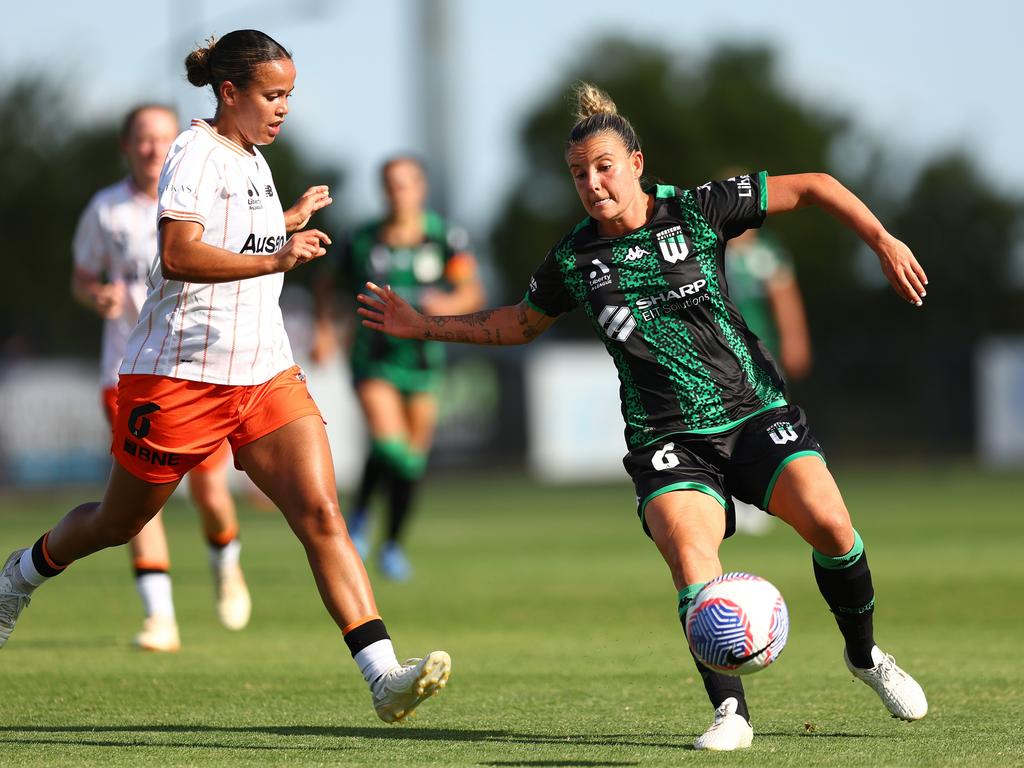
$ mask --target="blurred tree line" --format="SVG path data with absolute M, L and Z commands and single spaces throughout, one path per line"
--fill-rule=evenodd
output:
M 78 219 L 93 193 L 125 176 L 128 170 L 119 148 L 120 115 L 112 115 L 109 122 L 84 127 L 74 116 L 74 101 L 69 90 L 41 76 L 27 74 L 0 86 L 0 219 L 5 236 L 5 279 L 0 282 L 0 360 L 33 355 L 72 355 L 98 359 L 101 336 L 101 320 L 71 298 L 72 238 Z M 278 190 L 286 206 L 312 183 L 327 183 L 337 190 L 342 182 L 338 169 L 311 164 L 286 138 L 262 149 L 273 169 Z M 309 282 L 312 270 L 298 270 L 289 278 L 298 282 Z
M 978 340 L 991 334 L 1022 331 L 1022 285 L 1010 280 L 1024 212 L 1021 199 L 1008 197 L 991 187 L 965 153 L 951 152 L 916 167 L 900 158 L 884 140 L 865 136 L 852 117 L 794 97 L 779 80 L 774 52 L 770 48 L 721 46 L 700 60 L 619 38 L 598 43 L 526 120 L 521 134 L 526 168 L 508 194 L 491 236 L 495 261 L 508 286 L 505 301 L 519 301 L 530 275 L 553 244 L 585 215 L 565 166 L 565 140 L 573 121 L 568 95 L 575 79 L 590 80 L 607 91 L 637 130 L 645 153 L 647 179 L 691 187 L 740 169 L 781 174 L 807 171 L 830 172 L 865 200 L 892 233 L 910 245 L 931 278 L 924 309 L 913 308 L 895 295 L 881 277 L 876 258 L 858 239 L 821 211 L 803 211 L 770 219 L 766 224 L 794 257 L 807 307 L 816 363 L 810 378 L 793 389 L 794 400 L 806 407 L 826 448 L 867 456 L 904 452 L 942 454 L 970 452 L 973 438 L 973 350 Z M 593 337 L 582 311 L 561 319 L 550 334 Z
M 1020 265 L 1010 263 L 1024 231 L 1024 205 L 991 186 L 967 154 L 953 151 L 917 167 L 903 160 L 884 138 L 865 135 L 853 116 L 795 98 L 779 80 L 775 55 L 770 48 L 722 46 L 700 59 L 629 41 L 611 39 L 597 43 L 525 121 L 521 136 L 526 170 L 512 184 L 490 236 L 495 264 L 507 289 L 493 301 L 518 302 L 531 273 L 550 247 L 584 215 L 565 166 L 564 141 L 572 122 L 567 95 L 572 81 L 585 78 L 606 89 L 637 128 L 645 151 L 648 179 L 692 187 L 736 167 L 778 174 L 814 170 L 831 172 L 870 204 L 890 230 L 913 248 L 932 279 L 924 309 L 915 309 L 899 300 L 881 279 L 873 255 L 827 215 L 813 210 L 772 218 L 767 225 L 794 256 L 807 307 L 815 351 L 815 371 L 793 394 L 806 407 L 827 449 L 871 455 L 914 449 L 915 453 L 967 453 L 971 448 L 973 416 L 972 355 L 977 340 L 990 334 L 1022 331 Z M 92 194 L 126 173 L 118 147 L 116 114 L 108 124 L 81 126 L 69 92 L 40 76 L 27 75 L 0 85 L 0 215 L 5 234 L 5 280 L 0 282 L 0 360 L 23 355 L 98 355 L 100 322 L 70 298 L 71 240 L 77 219 Z M 339 170 L 313 164 L 284 139 L 265 149 L 283 200 L 292 200 L 311 182 L 342 186 Z M 560 321 L 550 335 L 593 337 L 579 311 Z M 316 270 L 296 270 L 288 279 L 307 283 Z

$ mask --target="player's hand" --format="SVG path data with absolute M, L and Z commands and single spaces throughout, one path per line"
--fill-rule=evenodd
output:
M 93 295 L 96 311 L 103 319 L 116 319 L 122 314 L 125 300 L 125 289 L 124 282 L 119 282 L 97 285 Z
M 306 226 L 314 213 L 329 205 L 333 202 L 327 185 L 319 185 L 308 188 L 285 214 L 286 223 L 288 231 L 293 232 Z
M 402 338 L 422 338 L 423 316 L 388 286 L 382 288 L 367 281 L 365 287 L 367 292 L 358 294 L 357 299 L 362 304 L 357 311 L 362 318 L 363 326 Z
M 274 254 L 277 261 L 277 267 L 275 271 L 282 272 L 288 271 L 299 265 L 320 257 L 327 253 L 323 245 L 331 245 L 331 239 L 320 230 L 312 229 L 298 232 L 292 235 L 281 250 Z
M 926 274 L 907 245 L 892 236 L 887 236 L 876 250 L 884 274 L 898 294 L 909 302 L 920 307 L 926 294 L 925 286 L 929 283 Z

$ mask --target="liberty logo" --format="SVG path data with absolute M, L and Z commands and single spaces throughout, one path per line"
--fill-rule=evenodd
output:
M 683 260 L 688 256 L 690 251 L 683 233 L 681 227 L 677 226 L 656 234 L 661 255 L 668 263 L 673 264 Z
M 648 255 L 648 252 L 639 246 L 634 246 L 629 249 L 624 258 L 625 261 L 630 262 L 639 260 Z
M 769 427 L 767 431 L 773 442 L 778 445 L 783 445 L 789 442 L 794 442 L 798 439 L 798 435 L 792 425 L 787 422 L 778 422 Z
M 637 325 L 629 308 L 609 305 L 604 308 L 598 318 L 598 322 L 609 338 L 623 342 L 627 340 Z
M 611 280 L 610 269 L 602 262 L 598 259 L 593 259 L 591 263 L 597 268 L 589 273 L 590 285 L 591 290 L 603 287 L 610 284 Z

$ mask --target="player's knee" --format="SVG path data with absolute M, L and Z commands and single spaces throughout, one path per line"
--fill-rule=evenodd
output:
M 301 537 L 311 542 L 346 534 L 346 528 L 340 506 L 336 498 L 325 498 L 309 505 L 302 516 Z
M 849 516 L 845 509 L 838 509 L 824 514 L 819 515 L 815 518 L 817 526 L 815 548 L 824 554 L 831 556 L 837 556 L 848 552 L 853 545 L 855 537 Z

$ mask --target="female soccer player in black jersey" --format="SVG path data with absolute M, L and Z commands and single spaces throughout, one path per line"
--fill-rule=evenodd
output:
M 828 174 L 744 175 L 686 190 L 667 185 L 641 186 L 644 159 L 634 129 L 605 94 L 587 83 L 577 86 L 578 118 L 567 139 L 566 159 L 587 217 L 548 252 L 520 304 L 462 316 L 425 317 L 414 310 L 390 288 L 368 283 L 360 311 L 366 326 L 400 337 L 488 344 L 521 344 L 537 338 L 561 314 L 581 304 L 617 366 L 628 450 L 624 463 L 635 484 L 640 520 L 669 565 L 679 596 L 680 618 L 702 585 L 722 573 L 718 546 L 734 529 L 732 497 L 763 507 L 793 527 L 812 547 L 815 579 L 844 636 L 846 666 L 878 693 L 893 716 L 913 721 L 926 715 L 927 703 L 922 688 L 874 644 L 872 626 L 874 595 L 864 547 L 800 408 L 785 402 L 783 379 L 774 361 L 747 326 L 726 293 L 723 260 L 726 240 L 762 223 L 765 216 L 816 204 L 852 230 L 878 255 L 882 270 L 900 296 L 921 307 L 927 277 L 907 246 L 888 233 L 868 207 Z M 740 679 L 718 674 L 696 663 L 715 711 L 714 722 L 695 744 L 698 749 L 730 750 L 750 746 L 753 733 Z

